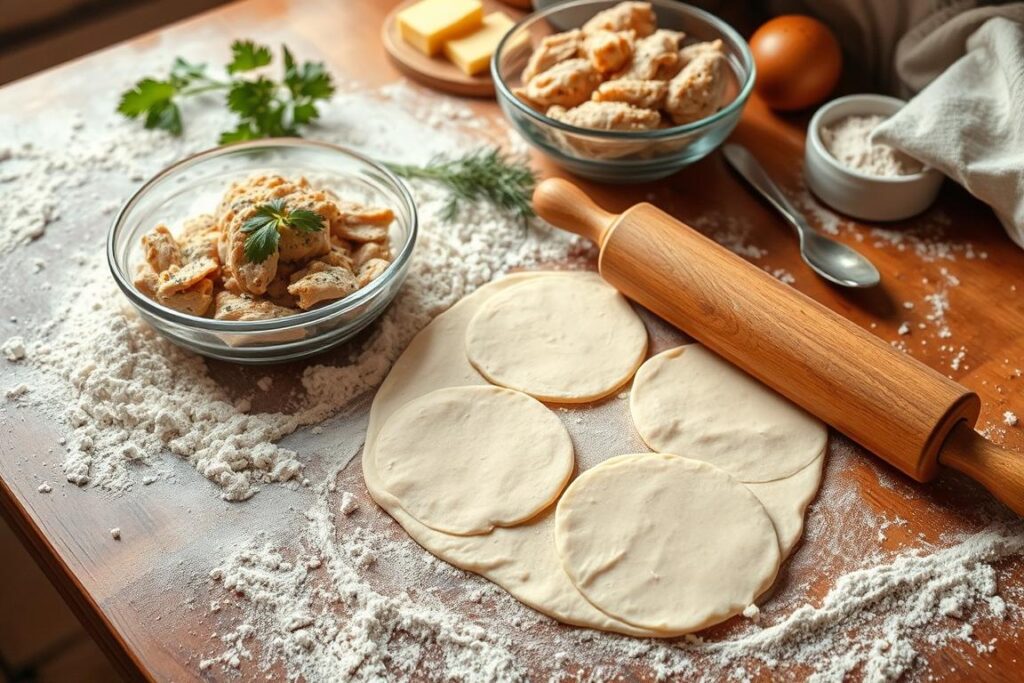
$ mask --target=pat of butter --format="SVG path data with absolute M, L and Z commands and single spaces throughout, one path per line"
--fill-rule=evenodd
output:
M 515 23 L 503 12 L 497 11 L 486 16 L 481 27 L 471 34 L 445 42 L 444 47 L 444 54 L 466 74 L 472 76 L 486 69 L 497 46 L 500 41 Z
M 399 12 L 397 20 L 402 38 L 408 43 L 428 56 L 433 56 L 439 53 L 444 43 L 449 40 L 470 33 L 481 25 L 483 17 L 483 8 L 480 0 L 423 0 Z

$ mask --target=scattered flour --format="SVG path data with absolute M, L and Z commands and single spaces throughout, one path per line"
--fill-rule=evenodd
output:
M 1018 418 L 1016 414 L 1012 411 L 1007 410 L 1003 414 L 1003 423 L 1007 426 L 1012 427 L 1018 425 Z
M 19 336 L 9 337 L 0 347 L 0 350 L 8 361 L 15 362 L 25 359 L 26 355 L 26 351 L 24 339 Z

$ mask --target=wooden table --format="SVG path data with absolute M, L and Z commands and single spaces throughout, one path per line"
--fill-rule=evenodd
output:
M 205 608 L 216 595 L 204 576 L 226 551 L 261 527 L 270 539 L 283 538 L 298 525 L 313 493 L 269 485 L 248 503 L 224 504 L 211 486 L 152 487 L 116 497 L 62 483 L 59 466 L 61 428 L 30 409 L 7 409 L 0 430 L 0 502 L 5 513 L 59 589 L 127 677 L 177 681 L 221 677 L 214 669 L 201 674 L 197 661 L 213 652 L 210 634 L 231 627 L 231 610 L 213 614 Z M 979 425 L 1012 448 L 1024 449 L 1024 429 L 1000 426 L 1006 409 L 1024 415 L 1024 380 L 1014 372 L 1024 364 L 1024 306 L 1020 304 L 1024 251 L 1011 244 L 988 209 L 948 182 L 937 205 L 923 216 L 889 229 L 913 231 L 901 245 L 873 233 L 871 227 L 843 221 L 838 237 L 865 252 L 883 272 L 883 286 L 868 292 L 841 292 L 813 276 L 800 262 L 789 229 L 727 170 L 718 153 L 667 180 L 646 186 L 612 188 L 583 184 L 611 210 L 620 210 L 644 198 L 727 242 L 749 240 L 765 251 L 751 260 L 784 278 L 792 277 L 794 286 L 978 392 L 985 403 Z M 230 38 L 255 37 L 269 43 L 285 42 L 309 56 L 319 53 L 334 71 L 374 86 L 400 78 L 377 42 L 377 28 L 389 4 L 366 0 L 246 0 L 0 89 L 0 137 L 7 125 L 63 127 L 72 108 L 88 116 L 109 111 L 116 98 L 115 84 L 143 75 L 133 71 L 133 58 L 153 51 L 199 59 L 221 60 Z M 879 549 L 873 528 L 856 534 L 857 520 L 836 518 L 833 501 L 853 493 L 866 513 L 903 517 L 908 523 L 889 534 L 881 550 L 942 544 L 941 535 L 976 529 L 988 497 L 969 481 L 946 472 L 933 487 L 916 485 L 841 438 L 834 438 L 825 485 L 810 519 L 814 537 L 795 554 L 782 581 L 788 586 L 807 584 L 812 602 L 828 591 L 831 582 L 822 570 L 855 566 L 864 553 Z M 778 118 L 754 98 L 735 133 L 798 200 L 809 201 L 799 179 L 806 117 Z M 928 652 L 928 670 L 939 675 L 1008 680 L 1019 674 L 1024 648 L 1012 625 L 981 625 L 979 639 L 995 638 L 996 651 L 983 655 L 961 644 Z M 16 333 L 6 317 L 46 309 L 53 304 L 47 291 L 17 292 L 6 284 L 1 338 Z M 99 238 L 106 222 L 68 217 L 31 248 L 34 255 L 53 255 L 60 241 L 77 232 Z M 917 329 L 928 313 L 925 295 L 947 290 L 951 307 L 944 317 L 953 337 L 940 340 L 933 325 Z M 307 476 L 316 481 L 327 474 L 317 458 L 323 443 L 310 433 L 297 433 L 289 446 L 307 454 Z M 938 233 L 958 250 L 956 261 L 919 255 L 915 235 Z M 227 384 L 251 384 L 260 374 L 211 362 L 212 376 Z M 1024 562 L 1002 564 L 1003 588 L 1024 589 Z M 2 272 L 27 279 L 29 266 L 19 253 L 3 257 Z M 340 481 L 366 498 L 357 465 L 340 474 Z M 500 127 L 497 107 L 489 101 L 473 106 Z M 240 673 L 247 679 L 262 674 L 257 663 L 245 660 Z M 36 493 L 41 480 L 60 481 L 51 496 Z M 740 218 L 753 227 L 750 235 L 728 234 Z M 853 535 L 843 554 L 825 542 Z M 170 462 L 182 478 L 198 476 L 184 463 Z M 124 541 L 113 543 L 108 530 L 120 526 Z M 538 159 L 543 174 L 558 174 L 559 170 Z M 301 366 L 289 366 L 272 371 L 285 377 Z M 911 323 L 910 335 L 897 334 L 904 321 Z M 340 38 L 338 26 L 359 26 Z M 952 361 L 962 346 L 967 352 L 959 364 Z M 822 214 L 812 211 L 812 222 L 822 225 Z

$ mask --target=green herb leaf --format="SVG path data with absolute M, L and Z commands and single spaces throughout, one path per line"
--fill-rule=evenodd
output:
M 248 71 L 268 65 L 272 60 L 272 55 L 268 47 L 256 44 L 250 40 L 239 40 L 232 43 L 231 47 L 233 56 L 232 62 L 228 64 L 227 69 L 228 73 L 236 73 Z
M 222 132 L 219 138 L 219 144 L 228 144 L 259 138 L 248 122 L 242 122 L 234 130 Z
M 248 235 L 245 242 L 244 249 L 247 260 L 254 263 L 260 263 L 267 259 L 277 249 L 279 238 L 279 230 L 286 227 L 303 232 L 318 232 L 324 228 L 324 218 L 313 211 L 302 209 L 291 211 L 286 211 L 286 203 L 284 199 L 275 199 L 256 208 L 256 213 L 244 222 L 241 231 Z
M 153 107 L 165 105 L 177 93 L 177 88 L 171 83 L 167 81 L 160 81 L 150 78 L 141 80 L 132 88 L 122 94 L 117 111 L 129 118 L 134 118 L 147 113 Z
M 424 166 L 393 164 L 385 164 L 394 172 L 402 177 L 427 179 L 443 184 L 449 189 L 450 195 L 444 210 L 444 218 L 449 219 L 456 217 L 462 202 L 484 200 L 522 219 L 524 223 L 534 216 L 531 200 L 533 189 L 536 183 L 536 175 L 524 158 L 512 157 L 495 148 L 483 148 L 457 158 L 437 156 Z
M 150 108 L 145 121 L 145 127 L 149 129 L 160 129 L 165 130 L 175 135 L 180 135 L 182 131 L 182 125 L 179 107 L 169 99 L 156 104 Z

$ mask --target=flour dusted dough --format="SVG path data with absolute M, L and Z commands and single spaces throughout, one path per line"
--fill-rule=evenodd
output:
M 819 456 L 804 468 L 789 477 L 769 482 L 757 483 L 746 483 L 747 488 L 759 499 L 771 519 L 778 538 L 780 549 L 783 559 L 790 555 L 802 535 L 806 509 L 817 493 L 822 476 L 825 454 L 824 450 Z
M 647 335 L 644 325 L 623 296 L 599 279 L 567 276 L 553 275 L 519 284 L 491 297 L 471 321 L 466 336 L 466 352 L 471 363 L 492 383 L 525 392 L 542 400 L 569 403 L 587 402 L 607 396 L 629 380 L 646 355 Z
M 632 389 L 630 407 L 634 423 L 641 437 L 652 450 L 705 461 L 725 470 L 743 482 L 768 482 L 788 477 L 800 471 L 822 453 L 827 441 L 827 430 L 822 423 L 767 387 L 698 344 L 690 344 L 668 350 L 649 359 L 637 372 Z
M 511 526 L 523 522 L 550 505 L 562 491 L 574 468 L 572 440 L 559 419 L 544 405 L 525 394 L 493 386 L 468 386 L 439 389 L 405 404 L 390 417 L 379 434 L 375 449 L 376 467 L 384 486 L 414 518 L 432 529 L 458 535 L 482 534 L 500 526 Z
M 556 508 L 556 544 L 564 567 L 574 584 L 592 604 L 611 616 L 643 628 L 674 634 L 688 633 L 716 624 L 740 612 L 773 583 L 779 567 L 780 553 L 773 525 L 761 503 L 745 486 L 721 470 L 705 463 L 667 454 L 637 454 L 612 458 L 580 475 L 565 492 Z

